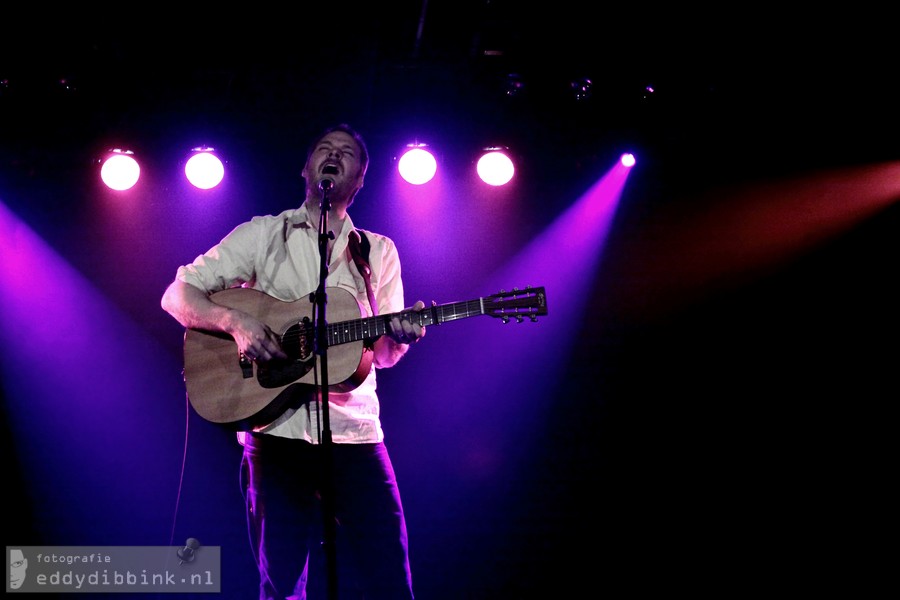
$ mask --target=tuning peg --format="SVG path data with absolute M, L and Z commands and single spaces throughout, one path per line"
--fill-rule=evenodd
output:
M 518 323 L 522 323 L 523 321 L 523 317 L 520 315 L 516 315 L 516 319 Z
M 502 317 L 501 318 L 501 322 L 505 324 L 508 323 L 510 319 L 509 316 L 504 316 Z
M 538 318 L 537 319 L 537 315 L 532 314 L 531 316 L 530 314 L 530 320 L 533 322 L 537 322 Z

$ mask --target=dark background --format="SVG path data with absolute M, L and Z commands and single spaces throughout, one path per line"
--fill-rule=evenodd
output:
M 122 386 L 127 395 L 102 404 L 105 420 L 87 426 L 53 404 L 75 395 L 76 381 L 43 402 L 31 393 L 46 366 L 16 362 L 29 327 L 7 329 L 4 381 L 8 495 L 14 508 L 3 522 L 11 545 L 176 545 L 189 536 L 222 547 L 227 577 L 223 597 L 252 598 L 256 580 L 246 543 L 236 476 L 240 450 L 231 437 L 185 411 L 179 370 L 182 331 L 157 305 L 178 264 L 187 263 L 247 217 L 295 206 L 302 190 L 299 174 L 309 138 L 336 120 L 353 123 L 368 139 L 373 163 L 353 218 L 359 225 L 399 239 L 408 296 L 441 302 L 494 292 L 466 286 L 512 258 L 514 249 L 490 243 L 500 230 L 515 228 L 518 240 L 532 240 L 629 149 L 639 156 L 611 231 L 583 313 L 553 309 L 563 290 L 549 290 L 550 315 L 502 340 L 534 347 L 521 365 L 479 350 L 496 329 L 469 322 L 431 334 L 430 346 L 379 378 L 387 434 L 408 512 L 414 575 L 419 598 L 626 597 L 678 593 L 719 597 L 745 591 L 859 591 L 881 572 L 882 508 L 893 462 L 886 459 L 896 384 L 898 184 L 884 177 L 898 159 L 895 68 L 889 17 L 861 6 L 786 16 L 778 6 L 714 10 L 626 8 L 572 4 L 528 9 L 514 2 L 428 2 L 350 7 L 242 7 L 223 16 L 139 7 L 127 21 L 112 11 L 94 23 L 81 12 L 9 19 L 0 52 L 0 200 L 142 333 L 142 352 L 166 367 Z M 396 152 L 412 136 L 440 143 L 442 168 L 461 173 L 471 149 L 498 142 L 513 148 L 520 161 L 513 220 L 494 206 L 475 209 L 470 237 L 452 228 L 421 245 L 404 245 L 405 215 L 380 213 L 378 191 L 386 188 Z M 673 241 L 727 238 L 749 214 L 729 211 L 748 189 L 764 214 L 776 203 L 785 209 L 736 247 L 751 256 L 780 233 L 800 249 L 755 268 L 733 251 L 734 266 L 691 277 L 711 262 L 709 254 L 688 252 Z M 173 153 L 207 143 L 224 149 L 234 183 L 199 214 L 184 208 L 187 195 L 166 175 Z M 109 147 L 131 148 L 148 160 L 140 199 L 112 220 L 92 216 L 104 194 L 95 183 L 97 157 Z M 466 372 L 430 353 L 450 346 L 483 366 Z M 565 345 L 565 366 L 544 376 L 545 352 Z M 21 273 L 9 254 L 7 278 L 44 285 L 39 273 Z M 576 101 L 569 82 L 585 76 L 593 81 L 591 97 Z M 562 246 L 540 249 L 547 262 L 577 260 Z M 517 95 L 506 94 L 510 73 L 524 82 Z M 51 290 L 63 305 L 83 296 Z M 801 188 L 811 200 L 790 213 Z M 492 394 L 504 379 L 516 394 Z M 85 377 L 109 377 L 87 363 Z M 472 275 L 456 261 L 473 255 Z M 60 442 L 77 428 L 79 444 Z

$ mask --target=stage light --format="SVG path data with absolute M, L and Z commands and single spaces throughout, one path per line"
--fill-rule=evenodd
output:
M 198 147 L 193 149 L 191 158 L 186 162 L 184 170 L 185 175 L 190 183 L 196 187 L 202 189 L 210 189 L 218 185 L 222 180 L 224 176 L 224 166 L 220 159 L 214 154 L 215 149 L 208 147 Z
M 103 162 L 100 175 L 103 182 L 110 188 L 117 191 L 124 191 L 133 187 L 137 182 L 140 176 L 140 166 L 134 157 L 134 153 L 127 150 L 113 149 L 109 151 L 109 155 Z
M 508 148 L 498 147 L 492 147 L 484 149 L 484 153 L 477 162 L 476 170 L 481 180 L 490 185 L 495 186 L 502 186 L 509 182 L 512 178 L 515 171 L 514 165 L 508 154 Z
M 509 73 L 506 77 L 504 84 L 505 96 L 512 98 L 523 95 L 526 86 L 524 81 L 518 73 Z
M 591 79 L 585 77 L 575 79 L 570 82 L 570 87 L 576 101 L 584 101 L 590 99 L 593 93 L 593 85 Z
M 409 144 L 406 151 L 401 156 L 398 163 L 398 170 L 402 178 L 409 183 L 416 185 L 421 185 L 427 183 L 435 176 L 437 168 L 437 163 L 435 158 L 427 148 L 427 144 Z
M 631 167 L 635 165 L 636 161 L 635 156 L 631 153 L 625 153 L 621 155 L 620 160 L 621 164 L 626 167 Z

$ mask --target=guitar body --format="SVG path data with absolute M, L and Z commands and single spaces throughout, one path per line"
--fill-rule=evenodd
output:
M 234 339 L 224 334 L 187 329 L 184 340 L 184 376 L 189 401 L 198 414 L 206 420 L 237 430 L 249 430 L 274 420 L 289 408 L 295 408 L 312 399 L 322 380 L 321 364 L 313 352 L 312 340 L 305 335 L 285 348 L 291 358 L 287 361 L 269 362 L 262 365 L 242 359 Z M 241 310 L 255 316 L 284 339 L 297 339 L 298 324 L 313 321 L 315 307 L 308 297 L 287 303 L 250 288 L 232 288 L 215 293 L 210 297 L 216 304 Z M 346 392 L 356 388 L 368 376 L 374 356 L 371 350 L 365 349 L 363 340 L 328 347 L 327 364 L 330 392 Z M 351 293 L 341 288 L 328 288 L 326 309 L 329 323 L 361 318 L 362 308 Z

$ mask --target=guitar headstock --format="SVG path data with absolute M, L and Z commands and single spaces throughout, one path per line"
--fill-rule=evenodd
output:
M 537 321 L 537 317 L 548 314 L 546 294 L 544 287 L 529 287 L 522 289 L 514 288 L 510 291 L 501 291 L 496 294 L 483 298 L 485 313 L 490 316 L 502 319 L 504 323 L 508 323 L 512 317 L 521 323 L 526 316 L 532 321 Z

